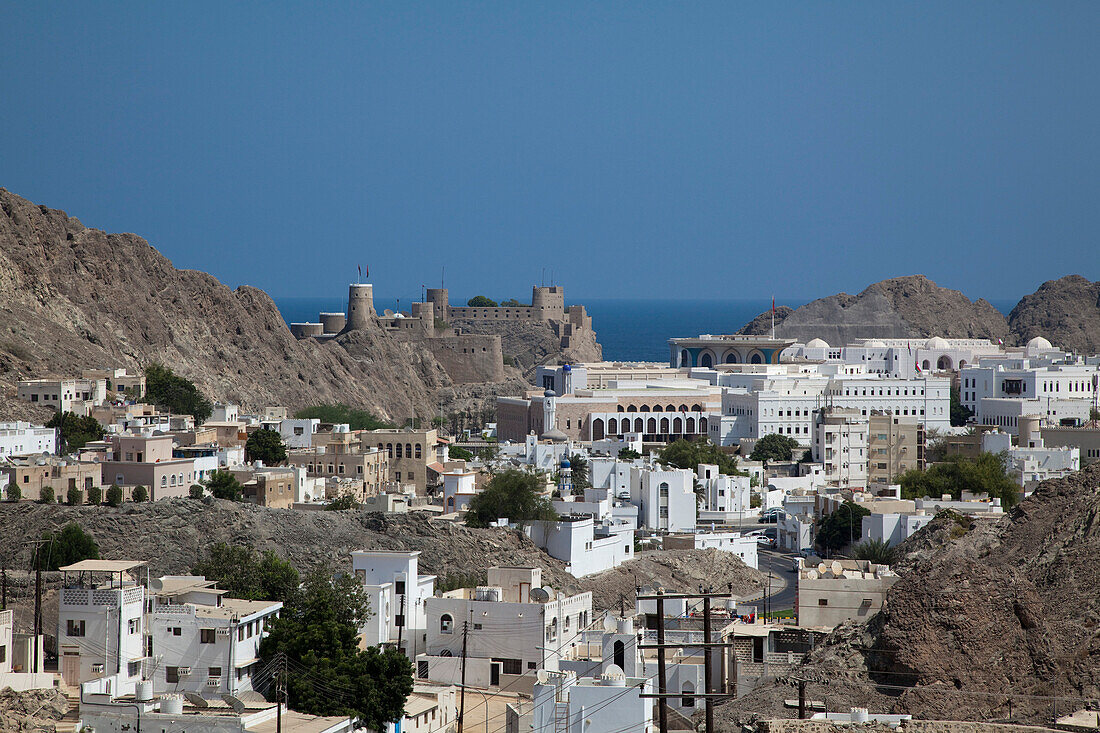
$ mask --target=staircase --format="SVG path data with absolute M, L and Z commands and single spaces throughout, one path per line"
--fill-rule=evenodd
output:
M 80 719 L 79 706 L 79 687 L 75 688 L 71 687 L 60 681 L 58 687 L 58 691 L 64 695 L 68 704 L 68 708 L 66 713 L 55 725 L 54 729 L 55 733 L 76 733 Z

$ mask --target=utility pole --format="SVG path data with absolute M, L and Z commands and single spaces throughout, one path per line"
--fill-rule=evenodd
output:
M 806 719 L 806 681 L 800 679 L 798 682 L 798 714 L 800 720 Z
M 665 644 L 664 629 L 664 596 L 663 589 L 658 589 L 656 603 L 657 626 L 658 662 L 658 675 L 659 683 L 658 687 L 659 699 L 659 727 L 660 733 L 668 733 L 666 686 Z
M 464 620 L 461 659 L 461 674 L 460 703 L 458 719 L 458 733 L 463 733 L 465 692 L 466 687 L 467 637 L 468 639 L 468 622 Z
M 404 619 L 406 595 L 402 593 L 401 597 L 400 610 L 400 622 L 398 625 L 398 651 L 401 651 L 402 645 L 402 634 L 405 623 L 405 617 Z
M 711 633 L 711 599 L 709 595 L 705 595 L 703 599 L 703 625 L 704 651 L 704 692 L 708 695 L 704 698 L 706 733 L 714 733 L 713 699 L 709 695 L 712 691 L 711 650 L 710 644 L 712 640 Z M 710 588 L 705 591 L 709 594 Z
M 7 610 L 7 587 L 6 562 L 0 569 L 0 587 L 2 595 L 0 599 L 0 610 Z

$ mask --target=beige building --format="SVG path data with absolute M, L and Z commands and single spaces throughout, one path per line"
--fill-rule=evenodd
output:
M 865 621 L 881 609 L 888 590 L 899 578 L 888 566 L 871 563 L 867 561 L 846 559 L 826 562 L 810 567 L 803 566 L 798 572 L 796 613 L 799 627 L 832 628 L 846 620 Z
M 401 485 L 410 484 L 415 485 L 417 495 L 424 495 L 428 486 L 429 466 L 436 463 L 442 464 L 445 459 L 445 444 L 439 441 L 437 430 L 382 429 L 371 431 L 361 431 L 360 436 L 364 445 L 372 445 L 385 455 L 389 462 L 389 473 L 391 481 Z
M 88 489 L 102 486 L 100 465 L 96 463 L 76 461 L 70 459 L 53 456 L 38 456 L 25 458 L 11 458 L 0 470 L 0 484 L 6 493 L 8 483 L 13 483 L 19 488 L 22 500 L 36 501 L 40 499 L 42 488 L 52 487 L 56 500 L 67 501 L 67 494 L 70 488 L 82 489 L 86 500 Z
M 218 445 L 223 447 L 232 446 L 243 446 L 247 441 L 248 436 L 245 423 L 236 421 L 208 421 L 200 427 L 207 430 L 213 429 L 217 435 L 216 441 Z
M 63 412 L 73 412 L 80 415 L 87 415 L 93 407 L 102 403 L 107 397 L 106 379 L 92 379 L 61 378 L 57 379 L 36 379 L 19 381 L 17 387 L 17 397 L 32 404 L 44 405 Z
M 127 495 L 138 485 L 145 486 L 149 491 L 150 500 L 187 496 L 191 485 L 197 481 L 193 458 L 173 458 L 173 438 L 169 435 L 141 435 L 123 434 L 110 437 L 111 447 L 101 465 L 103 484 L 118 484 L 126 490 Z
M 873 411 L 869 417 L 868 456 L 868 483 L 894 483 L 897 477 L 909 470 L 923 470 L 925 466 L 925 451 L 926 443 L 924 426 L 914 417 L 900 417 L 890 412 Z
M 1079 427 L 1044 427 L 1040 429 L 1043 442 L 1048 448 L 1061 447 L 1077 447 L 1080 451 L 1080 462 L 1082 466 L 1094 463 L 1100 462 L 1100 426 L 1093 422 L 1091 426 Z
M 866 486 L 868 478 L 868 423 L 864 421 L 858 409 L 829 407 L 814 410 L 813 441 L 812 449 L 814 461 L 823 464 L 825 481 L 845 488 Z
M 305 468 L 310 477 L 355 479 L 362 482 L 362 486 L 360 499 L 376 495 L 382 491 L 384 485 L 389 481 L 390 463 L 386 453 L 374 447 L 362 452 L 356 444 L 353 450 L 345 450 L 343 445 L 337 443 L 309 449 L 288 451 L 288 464 Z
M 243 500 L 262 506 L 276 508 L 291 508 L 295 502 L 296 488 L 296 479 L 295 472 L 289 468 L 269 467 L 258 468 L 243 466 L 229 469 L 243 488 Z

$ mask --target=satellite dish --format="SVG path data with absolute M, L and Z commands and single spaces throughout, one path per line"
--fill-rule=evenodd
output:
M 549 675 L 545 669 L 538 669 L 536 673 L 536 679 L 538 684 L 543 685 L 548 684 L 549 679 Z
M 268 702 L 264 696 L 254 690 L 244 690 L 236 693 L 236 697 L 245 703 L 254 703 L 265 704 Z
M 544 603 L 549 602 L 551 598 L 550 594 L 546 589 L 538 587 L 530 589 L 530 597 L 533 602 L 540 603 Z
M 819 571 L 812 569 L 807 572 L 807 579 L 812 580 L 816 580 L 819 576 Z
M 208 701 L 196 692 L 186 691 L 182 693 L 189 704 L 196 708 L 208 708 Z
M 618 626 L 614 618 L 610 614 L 606 614 L 604 618 L 603 626 L 605 631 L 611 633 L 617 630 Z
M 831 564 L 830 568 L 834 576 L 841 577 L 843 572 L 843 566 L 841 562 L 837 560 L 833 560 Z
M 817 570 L 819 574 L 823 574 L 828 571 L 828 568 L 823 561 L 817 565 Z
M 240 715 L 247 711 L 247 705 L 234 695 L 224 694 L 220 696 L 225 702 L 231 706 L 236 714 Z

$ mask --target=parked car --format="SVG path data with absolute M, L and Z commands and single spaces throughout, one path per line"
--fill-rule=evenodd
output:
M 783 514 L 783 510 L 779 508 L 772 508 L 761 513 L 758 522 L 763 523 L 777 523 L 779 518 Z

